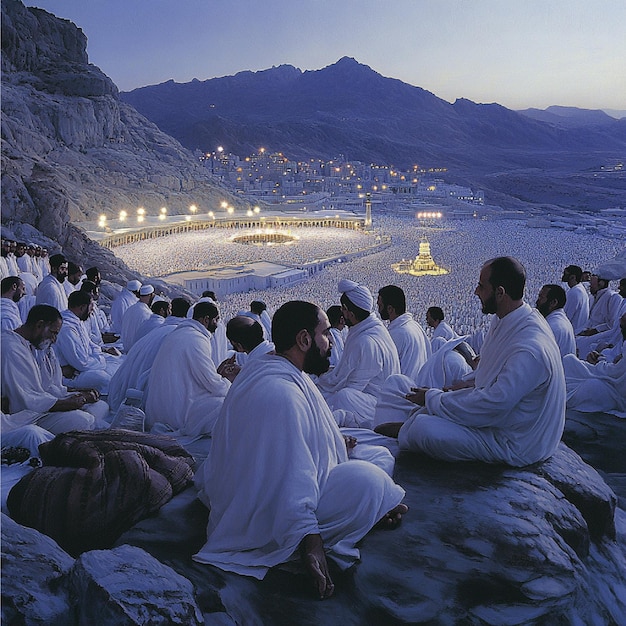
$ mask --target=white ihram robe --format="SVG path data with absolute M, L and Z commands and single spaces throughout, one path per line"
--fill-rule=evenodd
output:
M 174 432 L 175 436 L 184 438 L 189 441 L 204 435 L 210 434 L 230 385 L 229 381 L 218 374 L 211 356 L 211 340 L 209 331 L 198 321 L 186 319 L 179 324 L 174 331 L 167 336 L 161 345 L 152 367 L 149 378 L 146 405 L 146 425 L 153 428 L 157 423 L 165 425 Z
M 64 378 L 64 384 L 70 387 L 86 389 L 87 388 L 94 388 L 104 395 L 108 394 L 110 380 L 122 361 L 120 357 L 103 353 L 101 348 L 91 340 L 86 323 L 78 318 L 71 310 L 68 309 L 62 312 L 63 323 L 54 347 L 61 366 L 70 365 L 78 372 L 72 379 Z
M 67 296 L 63 284 L 59 282 L 55 276 L 49 274 L 38 284 L 36 295 L 36 304 L 46 304 L 54 307 L 61 312 L 67 309 L 68 305 Z
M 4 297 L 0 297 L 0 322 L 2 331 L 9 330 L 14 330 L 22 325 L 22 321 L 19 309 L 18 304 L 10 298 Z
M 568 354 L 576 354 L 576 342 L 573 327 L 569 319 L 562 308 L 553 311 L 547 315 L 546 320 L 552 331 L 562 357 Z
M 567 391 L 567 407 L 583 412 L 605 412 L 614 414 L 626 419 L 626 340 L 622 344 L 622 356 L 617 362 L 601 361 L 594 365 L 578 359 L 573 355 L 568 355 L 563 361 L 565 372 Z
M 523 466 L 549 458 L 560 442 L 565 420 L 565 381 L 560 353 L 549 327 L 539 312 L 525 304 L 493 323 L 481 351 L 481 358 L 475 373 L 475 387 L 447 392 L 431 388 L 426 394 L 426 408 L 413 413 L 400 429 L 399 442 L 401 449 L 421 451 L 435 458 L 451 461 L 477 460 L 487 462 Z
M 412 379 L 404 375 L 392 375 L 386 380 L 379 397 L 374 418 L 373 427 L 389 422 L 405 422 L 409 416 L 416 408 L 415 404 L 406 399 L 406 395 L 410 393 L 413 387 L 446 388 L 468 376 L 473 371 L 461 354 L 453 349 L 467 338 L 459 337 L 444 343 L 441 348 L 431 355 L 419 372 L 416 378 Z
M 569 289 L 566 293 L 566 302 L 563 308 L 574 329 L 574 333 L 577 334 L 586 328 L 589 316 L 589 297 L 583 283 L 578 283 Z
M 120 292 L 112 302 L 110 313 L 111 321 L 111 331 L 118 334 L 121 333 L 122 327 L 122 319 L 127 309 L 138 302 L 137 296 L 126 288 L 122 288 Z
M 400 364 L 396 347 L 384 325 L 373 313 L 368 318 L 351 327 L 344 345 L 344 350 L 339 364 L 331 371 L 319 377 L 317 384 L 335 416 L 340 426 L 371 428 L 377 400 L 380 391 L 388 376 L 400 373 Z
M 422 328 L 413 318 L 412 314 L 407 312 L 399 316 L 389 324 L 388 330 L 397 349 L 399 357 L 401 373 L 413 380 L 415 380 L 419 371 L 431 354 L 431 347 L 430 342 Z
M 125 399 L 128 388 L 137 389 L 143 393 L 141 408 L 145 408 L 149 376 L 151 369 L 160 347 L 165 338 L 171 333 L 184 318 L 173 316 L 168 316 L 162 325 L 135 343 L 121 365 L 112 377 L 109 386 L 108 402 L 112 411 L 116 412 L 121 404 Z
M 306 534 L 321 534 L 327 554 L 344 569 L 360 557 L 355 544 L 387 513 L 402 501 L 405 492 L 381 470 L 367 461 L 348 461 L 344 440 L 325 401 L 309 377 L 282 356 L 265 355 L 244 367 L 233 383 L 214 429 L 212 450 L 208 458 L 200 498 L 210 503 L 207 543 L 193 558 L 197 561 L 214 565 L 221 569 L 262 579 L 270 568 L 290 559 Z
M 139 301 L 127 309 L 124 314 L 122 320 L 121 339 L 125 352 L 129 352 L 136 340 L 136 336 L 139 329 L 144 322 L 149 319 L 152 314 L 151 310 L 147 303 Z

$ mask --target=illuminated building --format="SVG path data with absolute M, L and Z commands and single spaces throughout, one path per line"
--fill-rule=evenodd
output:
M 449 273 L 447 269 L 437 266 L 431 255 L 430 245 L 425 236 L 420 243 L 418 256 L 413 260 L 403 260 L 400 262 L 392 265 L 392 269 L 398 273 L 409 274 L 414 276 L 431 275 L 443 275 Z

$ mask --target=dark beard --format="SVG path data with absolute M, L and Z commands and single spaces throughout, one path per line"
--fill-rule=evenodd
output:
M 314 341 L 306 353 L 304 358 L 303 369 L 304 372 L 318 376 L 328 371 L 330 364 L 329 356 L 331 355 L 329 350 L 324 356 Z
M 495 294 L 492 294 L 492 296 L 482 304 L 482 314 L 495 314 L 497 309 Z
M 379 309 L 379 313 L 382 320 L 387 320 L 389 319 L 389 315 L 386 309 L 386 308 L 382 310 Z
M 543 317 L 546 318 L 549 314 L 550 313 L 549 308 L 549 303 L 545 303 L 536 307 Z

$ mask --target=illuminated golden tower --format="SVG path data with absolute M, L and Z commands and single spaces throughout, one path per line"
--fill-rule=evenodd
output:
M 447 274 L 448 270 L 438 266 L 432 257 L 428 240 L 424 236 L 419 245 L 419 255 L 412 261 L 403 260 L 400 262 L 392 265 L 392 269 L 398 273 L 414 275 L 414 276 L 429 275 L 440 275 Z

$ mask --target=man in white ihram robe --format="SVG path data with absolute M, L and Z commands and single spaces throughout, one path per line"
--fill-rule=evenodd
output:
M 576 342 L 573 327 L 569 319 L 564 312 L 563 307 L 566 302 L 566 294 L 564 290 L 560 285 L 550 284 L 543 286 L 540 291 L 536 303 L 536 307 L 548 323 L 558 346 L 562 357 L 568 354 L 576 354 Z
M 149 319 L 152 314 L 151 305 L 155 297 L 154 292 L 154 287 L 151 285 L 142 285 L 139 291 L 139 296 L 138 301 L 127 309 L 124 314 L 122 319 L 121 338 L 125 353 L 129 351 L 136 340 L 137 332 L 144 322 Z
M 464 357 L 456 349 L 466 338 L 461 336 L 444 343 L 441 348 L 432 354 L 420 370 L 416 378 L 412 379 L 402 374 L 390 376 L 385 382 L 379 395 L 372 427 L 389 422 L 405 422 L 409 416 L 415 409 L 415 404 L 406 398 L 414 387 L 421 387 L 445 389 L 462 380 L 473 372 L 473 368 Z
M 111 331 L 119 335 L 122 330 L 122 322 L 124 314 L 129 307 L 137 303 L 140 289 L 143 284 L 137 280 L 131 280 L 127 282 L 126 287 L 121 290 L 112 302 L 110 314 L 111 320 Z
M 381 318 L 389 321 L 388 331 L 397 349 L 400 362 L 401 373 L 411 379 L 415 380 L 421 368 L 426 362 L 431 353 L 431 347 L 430 342 L 422 328 L 413 318 L 412 314 L 406 311 L 406 302 L 405 295 L 402 289 L 394 285 L 389 285 L 379 290 L 377 304 Z
M 182 321 L 165 339 L 160 347 L 149 376 L 146 406 L 146 424 L 153 429 L 157 425 L 159 432 L 172 432 L 183 441 L 189 442 L 205 435 L 210 435 L 231 382 L 219 374 L 211 357 L 211 334 L 217 326 L 219 314 L 214 304 L 206 302 L 197 304 L 194 309 L 194 319 Z
M 69 308 L 62 312 L 63 324 L 55 346 L 55 351 L 58 357 L 61 368 L 70 367 L 72 374 L 64 377 L 64 384 L 69 387 L 82 388 L 93 388 L 104 395 L 108 394 L 109 382 L 122 361 L 121 357 L 106 353 L 100 347 L 91 340 L 86 322 L 91 310 L 91 297 L 87 292 L 75 291 L 69 297 Z
M 33 423 L 55 434 L 73 430 L 92 430 L 97 424 L 96 418 L 86 411 L 86 405 L 96 398 L 90 393 L 82 392 L 58 396 L 44 388 L 40 368 L 35 356 L 35 350 L 45 349 L 54 342 L 62 324 L 62 320 L 57 310 L 48 306 L 43 307 L 37 306 L 32 309 L 25 324 L 14 331 L 5 331 L 0 342 L 1 365 L 0 371 L 3 394 L 8 397 L 10 412 L 15 413 L 26 410 L 34 412 L 37 416 Z
M 333 370 L 319 377 L 317 385 L 334 413 L 339 426 L 371 428 L 379 392 L 388 376 L 400 373 L 400 364 L 397 349 L 384 325 L 371 311 L 374 300 L 368 288 L 346 279 L 339 281 L 342 309 L 346 322 L 350 327 L 341 359 Z
M 563 360 L 567 390 L 567 407 L 583 412 L 606 412 L 622 417 L 626 417 L 626 312 L 620 319 L 621 339 L 622 337 L 621 352 L 614 360 L 599 360 L 594 364 L 577 359 L 573 354 L 568 356 Z
M 128 389 L 134 389 L 140 391 L 143 395 L 140 407 L 145 409 L 149 377 L 151 369 L 160 347 L 164 340 L 185 318 L 170 314 L 164 321 L 162 325 L 137 341 L 126 356 L 124 361 L 112 377 L 109 386 L 108 402 L 112 411 L 116 412 L 125 399 Z
M 425 408 L 414 412 L 399 429 L 398 436 L 401 449 L 418 451 L 439 459 L 450 461 L 476 460 L 491 463 L 505 463 L 512 466 L 523 466 L 547 459 L 555 450 L 561 438 L 565 420 L 565 382 L 560 353 L 550 329 L 541 314 L 522 301 L 526 273 L 519 262 L 509 257 L 501 257 L 487 262 L 482 268 L 476 294 L 481 300 L 484 313 L 496 312 L 497 317 L 489 331 L 482 348 L 480 361 L 475 372 L 475 386 L 445 392 L 440 389 L 419 388 L 413 395 L 413 401 Z M 383 434 L 394 434 L 387 424 L 376 429 Z
M 566 293 L 566 302 L 563 309 L 568 318 L 572 324 L 575 335 L 585 329 L 589 316 L 590 303 L 588 294 L 582 282 L 582 270 L 579 266 L 569 265 L 563 270 L 562 281 L 566 283 L 569 288 Z
M 367 461 L 348 461 L 346 444 L 325 401 L 305 371 L 317 374 L 329 366 L 328 318 L 319 308 L 309 303 L 288 302 L 275 313 L 273 324 L 286 330 L 273 334 L 279 354 L 264 356 L 244 366 L 232 385 L 213 433 L 213 443 L 200 496 L 211 507 L 206 544 L 193 558 L 197 561 L 214 565 L 221 569 L 262 579 L 270 568 L 291 559 L 300 546 L 304 563 L 321 598 L 332 596 L 334 588 L 326 561 L 327 555 L 345 569 L 360 557 L 356 544 L 380 520 L 393 526 L 407 509 L 401 503 L 405 492 L 381 470 Z

